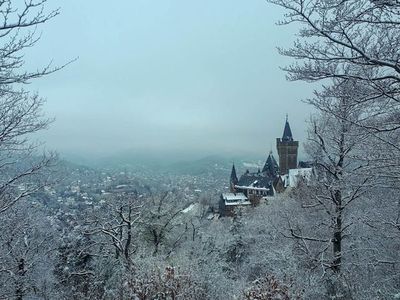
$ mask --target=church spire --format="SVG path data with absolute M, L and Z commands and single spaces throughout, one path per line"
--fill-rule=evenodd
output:
M 282 139 L 282 141 L 286 142 L 290 142 L 293 141 L 293 138 L 290 126 L 288 120 L 288 114 L 286 114 L 286 120 L 283 134 Z

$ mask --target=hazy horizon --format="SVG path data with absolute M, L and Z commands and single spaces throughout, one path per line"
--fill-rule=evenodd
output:
M 31 88 L 47 99 L 45 114 L 56 119 L 48 131 L 41 133 L 40 139 L 46 142 L 46 147 L 64 153 L 93 157 L 102 157 L 128 151 L 157 153 L 168 152 L 201 154 L 232 153 L 253 153 L 261 155 L 275 149 L 275 139 L 282 135 L 286 115 L 288 112 L 294 138 L 302 143 L 306 137 L 306 123 L 311 109 L 300 100 L 311 96 L 312 87 L 303 83 L 287 82 L 281 68 L 292 61 L 279 55 L 276 46 L 288 47 L 294 41 L 297 28 L 279 27 L 275 23 L 281 19 L 283 11 L 263 1 L 244 3 L 237 1 L 211 1 L 195 2 L 167 1 L 160 3 L 148 1 L 121 1 L 118 5 L 94 6 L 90 3 L 75 0 L 64 2 L 57 0 L 52 3 L 61 7 L 61 15 L 42 27 L 42 38 L 35 48 L 29 50 L 27 56 L 33 68 L 40 67 L 52 59 L 59 65 L 78 57 L 76 61 L 59 72 L 32 82 Z

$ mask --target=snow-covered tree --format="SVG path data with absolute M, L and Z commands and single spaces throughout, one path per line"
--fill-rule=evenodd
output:
M 269 0 L 269 2 L 284 8 L 286 13 L 280 24 L 283 25 L 293 23 L 300 24 L 299 38 L 290 49 L 280 49 L 281 54 L 294 58 L 300 62 L 285 68 L 290 80 L 300 80 L 313 81 L 330 78 L 341 79 L 350 79 L 358 81 L 369 86 L 373 92 L 367 97 L 363 97 L 363 101 L 368 102 L 384 97 L 393 102 L 399 102 L 400 92 L 399 88 L 400 82 L 400 30 L 399 14 L 400 5 L 398 1 L 348 0 L 344 1 L 340 0 Z M 397 129 L 399 124 L 394 124 L 389 129 Z
M 185 238 L 186 240 L 190 227 L 194 226 L 193 222 L 190 226 L 190 216 L 184 215 L 182 211 L 185 209 L 188 204 L 174 192 L 169 191 L 159 195 L 154 195 L 143 201 L 143 208 L 140 222 L 140 229 L 142 238 L 153 246 L 153 254 L 156 255 L 162 247 L 167 253 L 171 253 Z
M 53 230 L 51 221 L 47 218 L 43 211 L 28 203 L 21 202 L 15 205 L 4 213 L 0 215 L 1 228 L 0 241 L 0 287 L 0 298 L 9 299 L 25 299 L 28 297 L 51 297 L 54 293 L 53 285 L 55 281 L 52 272 L 55 256 L 56 238 L 56 232 Z
M 52 120 L 43 117 L 42 111 L 43 101 L 37 94 L 32 94 L 24 89 L 24 85 L 32 80 L 49 74 L 59 69 L 50 65 L 31 71 L 26 69 L 24 58 L 24 51 L 38 43 L 39 37 L 36 33 L 36 28 L 52 19 L 59 14 L 59 10 L 46 10 L 47 0 L 31 0 L 18 3 L 10 0 L 0 1 L 0 4 L 0 98 L 0 214 L 8 209 L 19 200 L 26 197 L 35 192 L 43 185 L 38 182 L 36 175 L 51 164 L 54 159 L 54 154 L 38 155 L 37 150 L 40 145 L 29 141 L 28 136 L 46 128 Z
M 292 58 L 297 61 L 285 68 L 289 80 L 317 81 L 324 84 L 329 85 L 332 79 L 339 80 L 347 79 L 357 83 L 352 98 L 364 107 L 363 116 L 355 120 L 348 120 L 367 130 L 375 137 L 375 141 L 383 144 L 375 156 L 377 162 L 375 170 L 389 168 L 390 172 L 385 171 L 385 176 L 393 176 L 395 171 L 398 179 L 400 164 L 400 142 L 399 138 L 400 124 L 400 7 L 399 1 L 347 0 L 334 0 L 330 1 L 320 0 L 269 0 L 269 2 L 284 8 L 286 13 L 280 25 L 294 23 L 300 26 L 298 38 L 290 49 L 279 49 L 281 54 Z

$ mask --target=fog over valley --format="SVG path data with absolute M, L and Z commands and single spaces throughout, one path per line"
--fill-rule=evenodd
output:
M 306 122 L 312 109 L 300 101 L 312 95 L 312 85 L 286 82 L 284 72 L 279 68 L 291 62 L 278 54 L 276 46 L 287 46 L 295 34 L 296 27 L 282 28 L 278 31 L 275 24 L 283 13 L 282 9 L 265 5 L 264 1 L 257 1 L 251 4 L 226 1 L 207 1 L 203 3 L 183 3 L 176 1 L 167 1 L 156 4 L 146 1 L 125 1 L 116 5 L 94 7 L 90 2 L 70 1 L 61 4 L 62 10 L 56 21 L 44 31 L 40 43 L 28 52 L 33 67 L 48 57 L 61 64 L 72 59 L 78 58 L 62 71 L 45 78 L 32 82 L 31 87 L 48 100 L 44 108 L 47 115 L 57 119 L 50 129 L 40 134 L 48 148 L 64 153 L 80 155 L 88 157 L 109 155 L 128 150 L 159 153 L 167 152 L 221 154 L 229 152 L 266 154 L 282 132 L 287 112 L 297 139 L 306 140 Z M 98 24 L 91 19 L 94 14 L 103 24 L 100 35 Z

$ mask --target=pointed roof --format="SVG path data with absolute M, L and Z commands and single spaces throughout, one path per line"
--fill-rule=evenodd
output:
M 286 142 L 290 142 L 293 141 L 293 138 L 290 126 L 288 120 L 288 116 L 286 116 L 286 121 L 282 138 L 282 141 Z
M 275 177 L 279 172 L 279 167 L 271 151 L 263 168 L 262 172 L 271 177 Z
M 237 174 L 236 173 L 235 165 L 233 163 L 232 168 L 230 179 L 230 182 L 234 184 L 237 184 L 238 182 Z

